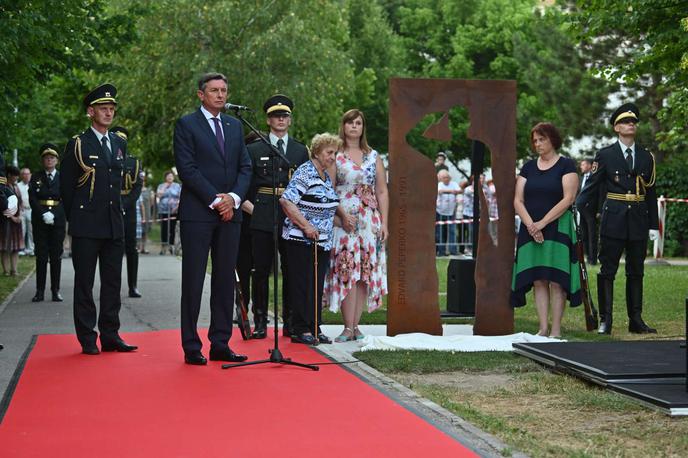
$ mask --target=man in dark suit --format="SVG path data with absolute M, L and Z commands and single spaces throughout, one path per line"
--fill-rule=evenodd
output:
M 591 206 L 584 209 L 579 209 L 581 233 L 584 244 L 584 250 L 587 257 L 587 265 L 597 265 L 597 243 L 598 239 L 597 224 L 597 215 L 590 211 Z M 579 165 L 581 172 L 580 187 L 580 191 L 583 190 L 587 181 L 592 175 L 591 171 L 593 160 L 592 158 L 585 158 L 580 161 Z
M 39 302 L 44 300 L 48 260 L 50 263 L 50 271 L 52 300 L 59 302 L 63 301 L 60 291 L 61 263 L 65 233 L 66 220 L 64 210 L 60 196 L 60 175 L 56 168 L 59 157 L 57 146 L 46 142 L 39 150 L 43 164 L 43 170 L 33 174 L 29 186 L 29 198 L 32 214 L 33 239 L 35 244 L 36 268 L 36 292 L 31 302 Z
M 250 185 L 251 163 L 243 139 L 243 130 L 239 121 L 222 113 L 227 97 L 227 78 L 220 73 L 210 73 L 200 77 L 197 94 L 202 104 L 198 110 L 179 119 L 176 124 L 174 135 L 174 151 L 176 167 L 183 184 L 179 207 L 179 218 L 181 222 L 182 264 L 181 330 L 182 344 L 187 364 L 204 365 L 208 362 L 201 352 L 202 344 L 197 331 L 197 324 L 209 250 L 212 258 L 211 291 L 210 305 L 211 319 L 208 335 L 211 344 L 209 356 L 211 360 L 226 361 L 245 361 L 247 356 L 235 354 L 227 345 L 231 336 L 236 263 L 241 224 L 241 211 L 237 211 Z
M 124 248 L 127 264 L 128 295 L 132 298 L 138 298 L 143 297 L 137 288 L 137 278 L 139 261 L 138 256 L 136 233 L 136 209 L 137 201 L 141 193 L 143 180 L 140 176 L 141 166 L 140 161 L 135 157 L 128 154 L 124 161 L 123 170 L 121 196 L 123 212 L 124 228 Z M 128 142 L 129 133 L 127 129 L 121 126 L 117 126 L 110 129 L 110 132 L 117 135 L 126 142 Z
M 118 136 L 107 131 L 114 118 L 116 106 L 116 88 L 110 84 L 104 84 L 91 91 L 84 99 L 84 105 L 91 122 L 90 128 L 70 139 L 65 149 L 61 170 L 60 190 L 71 237 L 72 260 L 75 272 L 74 287 L 74 318 L 77 337 L 85 354 L 95 355 L 100 352 L 96 344 L 98 335 L 94 330 L 97 315 L 93 294 L 93 288 L 96 266 L 99 262 L 101 290 L 100 295 L 100 314 L 97 320 L 102 351 L 132 352 L 138 348 L 124 342 L 119 335 L 119 327 L 121 273 L 124 244 L 124 233 L 120 193 L 123 165 L 126 155 L 126 143 Z
M 636 127 L 639 120 L 639 110 L 633 103 L 627 103 L 618 108 L 611 116 L 610 122 L 618 136 L 618 142 L 599 150 L 591 167 L 592 174 L 577 200 L 577 207 L 601 216 L 599 261 L 601 268 L 597 278 L 598 298 L 601 321 L 598 334 L 610 334 L 612 329 L 613 295 L 613 284 L 621 255 L 625 251 L 626 289 L 626 301 L 630 333 L 656 333 L 657 331 L 646 324 L 642 318 L 643 276 L 648 237 L 654 240 L 658 235 L 658 217 L 655 184 L 655 158 L 643 147 L 635 143 Z
M 253 308 L 255 327 L 252 337 L 259 339 L 266 338 L 269 289 L 269 276 L 275 256 L 273 233 L 274 228 L 273 209 L 273 153 L 271 147 L 259 139 L 248 145 L 248 149 L 251 159 L 253 170 L 250 195 L 254 197 L 252 209 L 251 226 L 252 249 L 254 262 L 253 285 Z M 269 140 L 290 163 L 276 157 L 276 200 L 280 198 L 289 181 L 294 170 L 309 159 L 308 151 L 305 145 L 287 134 L 291 124 L 293 103 L 288 97 L 279 94 L 268 98 L 263 107 L 267 117 L 267 123 L 270 128 Z M 285 241 L 280 237 L 285 215 L 281 205 L 277 205 L 278 210 L 277 233 L 282 275 L 282 304 L 283 336 L 291 336 L 291 307 L 288 300 L 288 261 L 285 255 Z

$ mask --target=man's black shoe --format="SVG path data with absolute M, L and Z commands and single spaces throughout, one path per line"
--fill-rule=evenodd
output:
M 295 335 L 291 336 L 291 342 L 294 343 L 299 343 L 309 345 L 315 345 L 316 341 L 313 335 L 307 334 L 302 334 L 300 335 Z
M 133 345 L 129 345 L 121 339 L 118 339 L 113 342 L 103 342 L 101 339 L 102 352 L 132 352 L 138 349 L 138 347 Z
M 32 299 L 31 298 L 32 302 L 40 302 L 44 300 L 44 293 L 42 292 L 37 291 Z
M 59 291 L 57 291 L 52 293 L 52 301 L 55 302 L 63 302 L 64 299 Z
M 82 352 L 83 354 L 92 355 L 98 355 L 100 352 L 98 348 L 95 344 L 91 344 L 89 345 L 82 345 Z
M 227 348 L 219 349 L 215 349 L 211 348 L 209 355 L 209 359 L 212 361 L 238 362 L 247 361 L 248 357 L 246 355 L 236 354 L 231 349 Z
M 322 333 L 321 333 L 319 334 L 318 335 L 318 339 L 319 343 L 324 344 L 332 344 L 332 340 L 326 335 Z
M 647 325 L 641 318 L 637 320 L 631 320 L 629 323 L 629 332 L 639 334 L 656 334 L 657 330 Z
M 136 287 L 129 289 L 129 297 L 134 298 L 139 298 L 143 296 L 141 294 Z
M 267 334 L 266 329 L 264 328 L 255 328 L 251 336 L 252 339 L 262 339 L 266 338 Z
M 184 359 L 185 363 L 191 365 L 207 365 L 207 360 L 200 351 L 195 351 L 197 352 L 186 353 Z

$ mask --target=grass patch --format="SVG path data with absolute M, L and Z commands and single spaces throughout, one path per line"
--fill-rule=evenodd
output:
M 17 275 L 13 277 L 1 276 L 0 274 L 0 303 L 2 303 L 16 288 L 22 281 L 34 271 L 35 265 L 35 257 L 27 256 L 18 257 Z

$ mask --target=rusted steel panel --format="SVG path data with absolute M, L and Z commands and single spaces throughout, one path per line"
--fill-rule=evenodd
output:
M 389 110 L 390 234 L 388 249 L 388 335 L 415 332 L 442 335 L 438 298 L 438 280 L 435 262 L 434 229 L 437 180 L 433 162 L 406 143 L 406 136 L 429 113 L 445 113 L 440 121 L 426 129 L 425 136 L 446 141 L 458 133 L 449 131 L 448 111 L 458 105 L 465 107 L 469 114 L 470 125 L 467 135 L 470 139 L 482 141 L 491 152 L 493 176 L 497 190 L 499 215 L 497 245 L 493 244 L 488 232 L 488 207 L 482 194 L 480 237 L 476 267 L 476 311 L 474 335 L 500 335 L 513 333 L 513 311 L 508 303 L 514 252 L 514 216 L 513 201 L 515 181 L 516 141 L 516 81 L 436 79 L 391 79 Z

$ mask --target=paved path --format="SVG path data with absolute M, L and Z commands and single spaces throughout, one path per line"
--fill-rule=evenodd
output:
M 73 270 L 70 257 L 62 261 L 62 291 L 65 301 L 61 303 L 46 301 L 32 304 L 31 299 L 35 291 L 35 276 L 31 275 L 6 302 L 0 305 L 0 340 L 6 347 L 0 354 L 0 399 L 7 389 L 23 354 L 31 342 L 32 336 L 40 334 L 73 334 L 72 300 Z M 127 296 L 126 274 L 123 268 L 122 305 L 120 316 L 122 332 L 137 332 L 162 329 L 179 329 L 181 264 L 180 258 L 151 254 L 140 257 L 139 280 L 138 287 L 144 297 L 139 299 L 132 299 Z M 509 450 L 512 456 L 522 456 L 488 434 L 394 381 L 363 363 L 345 364 L 346 369 L 352 371 L 401 404 L 420 415 L 483 456 L 501 456 L 500 450 Z M 352 352 L 358 350 L 356 343 L 319 346 L 321 350 L 337 361 L 353 361 Z M 209 277 L 205 284 L 199 327 L 207 327 L 209 322 Z M 339 333 L 341 326 L 327 326 L 325 332 L 333 337 Z M 383 328 L 378 329 L 362 327 L 364 332 L 385 334 Z M 239 332 L 235 329 L 232 339 L 241 339 Z M 74 351 L 79 352 L 79 344 L 74 337 Z M 94 291 L 97 300 L 99 285 L 97 279 Z M 136 339 L 128 339 L 135 344 Z

